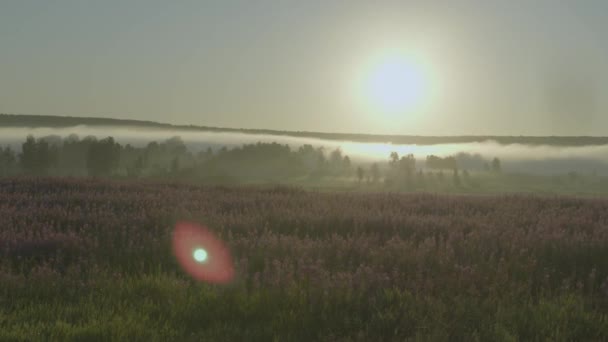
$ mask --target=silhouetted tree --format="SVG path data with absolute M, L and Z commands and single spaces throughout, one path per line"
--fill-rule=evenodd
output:
M 299 160 L 306 172 L 311 173 L 315 173 L 318 171 L 319 157 L 319 151 L 315 150 L 313 146 L 309 144 L 306 144 L 299 147 L 296 153 L 296 156 Z
M 182 155 L 187 153 L 187 148 L 180 136 L 176 136 L 166 140 L 166 141 L 161 144 L 161 148 L 165 150 L 164 152 L 168 154 L 173 156 L 177 156 Z
M 172 173 L 176 173 L 179 169 L 180 166 L 179 157 L 177 156 L 173 158 L 171 165 L 171 171 Z
M 340 168 L 342 165 L 342 152 L 340 148 L 337 148 L 330 153 L 330 157 L 329 159 L 330 165 L 334 168 Z
M 15 154 L 9 146 L 3 148 L 0 147 L 0 175 L 6 176 L 11 173 L 16 163 L 16 158 Z
M 127 167 L 128 176 L 133 177 L 140 177 L 142 174 L 146 166 L 146 159 L 144 154 L 137 156 L 131 167 Z
M 496 156 L 492 161 L 492 171 L 496 173 L 502 172 L 501 171 L 501 162 Z
M 361 183 L 364 177 L 364 172 L 363 168 L 359 166 L 357 169 L 357 177 L 359 184 Z
M 342 162 L 343 173 L 347 176 L 350 176 L 351 172 L 351 166 L 352 168 L 350 157 L 346 155 L 345 155 Z
M 324 149 L 320 146 L 317 150 L 317 172 L 320 174 L 324 174 L 327 170 L 327 165 L 328 163 L 324 153 Z
M 22 145 L 22 153 L 20 157 L 20 162 L 23 169 L 26 173 L 37 175 L 43 175 L 47 174 L 49 169 L 56 160 L 57 154 L 57 150 L 55 147 L 51 147 L 47 141 L 39 139 L 36 139 L 30 134 Z
M 452 156 L 450 156 L 443 159 L 443 165 L 445 169 L 456 170 L 458 169 L 458 164 L 456 158 Z
M 453 169 L 453 182 L 455 186 L 460 186 L 461 184 L 461 180 L 459 174 L 458 169 Z
M 419 169 L 417 173 L 417 180 L 418 184 L 422 185 L 423 187 L 425 184 L 425 176 L 423 171 L 421 170 L 423 169 Z
M 393 152 L 390 153 L 389 162 L 389 167 L 393 168 L 397 168 L 398 160 L 399 162 L 399 157 L 398 153 L 393 151 Z
M 377 183 L 379 181 L 380 177 L 380 173 L 379 166 L 378 167 L 377 163 L 373 163 L 370 168 L 370 172 L 372 180 L 373 183 Z
M 483 170 L 485 161 L 480 154 L 473 154 L 462 152 L 456 155 L 456 160 L 457 164 L 460 169 L 479 170 Z
M 426 159 L 426 167 L 431 169 L 448 170 L 453 170 L 458 168 L 458 164 L 456 158 L 452 156 L 447 157 L 443 158 L 432 155 L 428 155 Z
M 208 149 L 204 150 L 200 150 L 196 155 L 197 161 L 200 162 L 204 162 L 211 159 L 213 156 L 213 151 L 210 146 L 206 148 Z
M 414 173 L 415 169 L 416 162 L 415 157 L 412 155 L 414 154 L 410 154 L 406 156 L 402 156 L 400 160 L 399 161 L 399 168 L 402 174 L 403 174 L 407 177 L 409 177 Z
M 28 173 L 35 174 L 36 172 L 38 162 L 37 159 L 38 157 L 36 140 L 33 135 L 28 135 L 25 142 L 22 145 L 22 152 L 20 158 L 21 167 L 22 167 L 24 171 Z
M 86 164 L 89 175 L 96 176 L 107 176 L 119 165 L 121 147 L 118 143 L 117 144 L 111 136 L 102 140 L 90 143 L 86 159 Z
M 340 148 L 337 148 L 330 153 L 328 162 L 329 170 L 333 175 L 347 175 L 350 173 L 351 163 L 350 157 L 344 155 Z

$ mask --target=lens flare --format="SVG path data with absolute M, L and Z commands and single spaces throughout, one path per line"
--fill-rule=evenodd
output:
M 234 277 L 234 269 L 232 259 L 228 248 L 205 227 L 193 223 L 185 222 L 181 222 L 176 225 L 173 236 L 173 249 L 177 260 L 184 271 L 197 280 L 212 283 L 229 283 Z
M 202 248 L 197 248 L 199 249 L 195 249 L 193 253 L 193 257 L 197 262 L 201 263 L 206 261 L 207 259 L 207 252 Z

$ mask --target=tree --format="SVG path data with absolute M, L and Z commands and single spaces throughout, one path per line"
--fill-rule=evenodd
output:
M 399 160 L 399 156 L 398 153 L 393 151 L 393 152 L 390 153 L 389 162 L 389 166 L 392 168 L 396 168 Z
M 478 153 L 474 154 L 463 152 L 459 152 L 455 157 L 459 168 L 463 169 L 476 170 L 482 170 L 484 167 L 484 160 L 482 156 Z
M 347 155 L 345 155 L 343 159 L 342 165 L 343 171 L 345 175 L 350 176 L 351 172 L 351 168 L 352 164 L 349 156 Z
M 112 172 L 119 164 L 121 148 L 120 144 L 116 143 L 112 137 L 109 137 L 99 141 L 95 141 L 90 143 L 86 158 L 86 164 L 89 175 L 96 176 L 109 176 Z
M 337 148 L 330 153 L 330 157 L 329 159 L 330 165 L 334 168 L 340 168 L 343 159 L 342 154 L 342 152 L 340 148 Z
M 343 155 L 341 148 L 337 148 L 331 152 L 328 159 L 327 163 L 329 167 L 329 171 L 334 175 L 346 175 L 350 174 L 351 162 L 350 157 Z
M 458 164 L 456 158 L 452 156 L 450 156 L 443 159 L 443 167 L 446 169 L 457 170 L 458 168 Z
M 428 155 L 426 159 L 426 167 L 432 169 L 447 170 L 453 170 L 458 168 L 458 164 L 456 158 L 452 156 L 447 157 L 443 158 L 432 155 Z
M 442 158 L 438 157 L 434 155 L 430 155 L 426 157 L 426 167 L 430 169 L 441 169 L 442 167 Z
M 48 173 L 49 168 L 53 165 L 56 160 L 57 154 L 57 148 L 54 146 L 50 146 L 47 141 L 40 139 L 36 139 L 30 134 L 22 145 L 22 153 L 20 157 L 20 162 L 23 169 L 26 173 L 37 175 L 44 175 Z
M 20 159 L 21 166 L 26 173 L 35 174 L 37 167 L 37 147 L 36 140 L 33 135 L 28 135 L 25 142 L 22 145 L 22 151 Z
M 206 148 L 208 149 L 204 150 L 200 150 L 196 155 L 197 158 L 199 162 L 202 162 L 210 160 L 212 157 L 213 159 L 213 151 L 210 146 Z
M 425 183 L 425 179 L 424 172 L 421 170 L 423 169 L 419 169 L 417 173 L 417 181 L 420 185 L 424 186 L 426 182 Z
M 461 185 L 461 182 L 459 174 L 458 169 L 453 169 L 453 181 L 454 185 L 458 187 L 459 186 Z
M 186 154 L 188 150 L 182 139 L 178 136 L 175 136 L 171 138 L 166 140 L 161 146 L 165 148 L 166 152 L 172 155 L 179 155 Z
M 174 173 L 175 173 L 180 170 L 179 169 L 180 166 L 179 157 L 177 156 L 173 158 L 171 165 L 171 172 Z
M 496 156 L 492 161 L 492 171 L 496 173 L 502 172 L 501 171 L 501 162 Z
M 402 156 L 400 160 L 399 161 L 399 167 L 402 173 L 406 175 L 406 176 L 410 176 L 414 173 L 415 169 L 416 160 L 412 153 L 406 156 Z
M 132 177 L 140 177 L 143 172 L 143 170 L 147 167 L 146 162 L 145 155 L 140 155 L 136 157 L 135 162 L 134 162 L 132 167 L 128 167 L 127 170 L 129 176 Z
M 363 168 L 359 166 L 357 169 L 357 176 L 359 184 L 361 183 L 364 177 L 364 172 Z
M 317 172 L 320 174 L 324 174 L 327 169 L 327 160 L 325 156 L 324 151 L 322 147 L 321 147 L 317 149 L 318 158 L 317 156 Z
M 313 146 L 309 144 L 306 144 L 299 147 L 296 153 L 296 156 L 300 162 L 303 168 L 308 172 L 316 172 L 318 168 L 318 159 L 319 159 L 317 150 L 315 150 Z
M 2 148 L 0 146 L 0 175 L 6 175 L 10 174 L 14 166 L 16 161 L 16 157 L 15 154 L 10 147 L 11 146 L 6 146 L 8 147 Z
M 370 168 L 370 172 L 372 180 L 373 183 L 377 183 L 379 181 L 380 177 L 380 171 L 378 166 L 377 163 L 373 163 Z

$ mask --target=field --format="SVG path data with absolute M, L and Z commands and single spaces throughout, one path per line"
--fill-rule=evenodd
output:
M 193 341 L 331 341 L 476 340 L 491 341 L 542 340 L 608 340 L 608 199 L 515 195 L 490 196 L 306 191 L 285 187 L 204 187 L 155 182 L 128 182 L 85 179 L 15 178 L 0 180 L 0 341 L 68 340 Z M 171 252 L 171 231 L 178 220 L 189 220 L 206 224 L 229 245 L 235 261 L 237 280 L 225 286 L 196 283 L 180 270 Z

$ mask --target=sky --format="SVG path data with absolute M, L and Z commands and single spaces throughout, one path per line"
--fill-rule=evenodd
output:
M 7 0 L 0 3 L 0 113 L 83 116 L 134 119 L 221 127 L 353 133 L 434 135 L 608 135 L 608 9 L 607 1 L 388 1 L 258 1 L 54 0 Z

